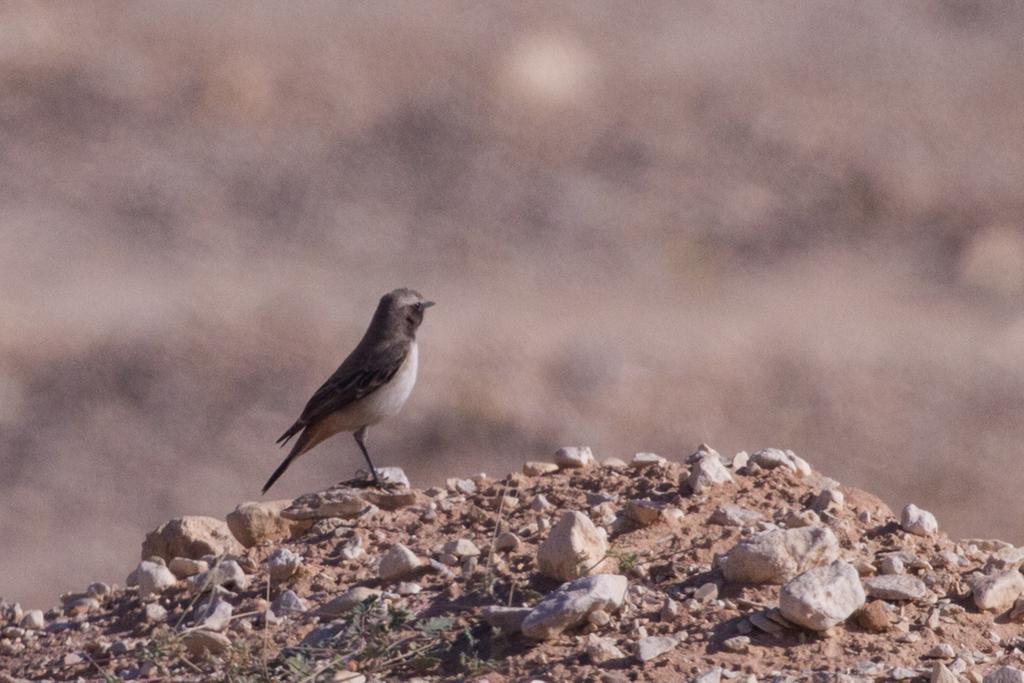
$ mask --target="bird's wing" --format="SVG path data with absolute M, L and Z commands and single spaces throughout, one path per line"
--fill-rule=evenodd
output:
M 309 425 L 361 398 L 365 397 L 391 380 L 405 361 L 409 350 L 406 345 L 396 344 L 375 349 L 373 353 L 365 354 L 353 353 L 311 397 L 298 420 L 282 436 L 277 442 L 284 444 L 294 435 Z

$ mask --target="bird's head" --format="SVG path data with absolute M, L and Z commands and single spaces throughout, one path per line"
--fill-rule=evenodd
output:
M 406 332 L 409 336 L 413 336 L 423 320 L 425 310 L 435 303 L 427 300 L 415 290 L 404 288 L 400 288 L 386 294 L 381 299 L 378 308 L 378 315 L 384 314 L 390 323 Z

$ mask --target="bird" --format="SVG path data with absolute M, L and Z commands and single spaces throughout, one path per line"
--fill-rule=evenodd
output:
M 307 402 L 300 416 L 276 442 L 283 447 L 292 437 L 298 436 L 289 454 L 273 473 L 261 490 L 265 494 L 295 460 L 323 441 L 340 432 L 352 432 L 378 487 L 382 485 L 365 445 L 365 438 L 368 428 L 398 413 L 408 398 L 416 382 L 418 365 L 418 348 L 416 333 L 423 320 L 425 310 L 434 304 L 412 289 L 398 288 L 382 296 L 367 330 L 358 345 Z

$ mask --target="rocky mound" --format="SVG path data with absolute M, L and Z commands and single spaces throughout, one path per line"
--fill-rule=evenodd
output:
M 640 452 L 629 463 L 613 458 L 597 463 L 588 448 L 562 448 L 551 462 L 532 462 L 499 481 L 480 475 L 424 491 L 411 489 L 400 470 L 388 468 L 386 491 L 350 481 L 291 501 L 245 503 L 223 520 L 199 517 L 174 519 L 145 537 L 141 562 L 128 577 L 126 588 L 95 583 L 45 613 L 5 603 L 0 606 L 0 680 L 264 680 L 349 681 L 436 679 L 504 681 L 803 681 L 1024 681 L 1024 654 L 1018 649 L 1024 617 L 1024 550 L 996 540 L 953 541 L 938 531 L 934 516 L 909 504 L 898 519 L 878 498 L 823 477 L 792 452 L 769 449 L 725 460 L 704 445 L 682 463 Z

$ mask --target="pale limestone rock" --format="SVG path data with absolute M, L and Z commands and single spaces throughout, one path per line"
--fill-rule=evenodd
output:
M 796 529 L 776 529 L 756 534 L 737 543 L 720 562 L 723 574 L 729 581 L 754 584 L 771 583 L 780 584 L 813 567 L 829 563 L 837 559 L 839 550 L 838 542 L 833 532 L 826 527 L 804 527 Z
M 1002 612 L 1012 607 L 1017 599 L 1024 593 L 1024 577 L 1019 570 L 1014 569 L 1009 571 L 997 573 L 979 578 L 973 585 L 973 600 L 978 609 L 988 611 Z
M 138 586 L 140 598 L 144 600 L 154 595 L 158 595 L 168 588 L 175 585 L 177 581 L 176 577 L 166 566 L 148 561 L 142 561 L 134 572 Z
M 595 571 L 596 566 L 607 556 L 608 546 L 604 532 L 595 527 L 590 518 L 580 512 L 570 511 L 565 513 L 551 530 L 548 536 L 540 545 L 537 552 L 538 567 L 541 573 L 556 579 L 571 580 Z
M 909 504 L 902 510 L 901 521 L 901 526 L 905 532 L 926 537 L 935 535 L 938 531 L 938 524 L 936 519 L 932 513 L 921 509 L 913 504 Z
M 289 539 L 302 523 L 282 517 L 281 513 L 291 505 L 291 499 L 261 502 L 245 502 L 237 506 L 226 518 L 227 525 L 236 539 L 245 547 L 251 547 L 264 542 L 271 542 Z
M 915 576 L 907 575 L 881 575 L 863 579 L 863 585 L 868 596 L 885 600 L 918 600 L 927 596 L 928 590 L 924 583 Z
M 210 517 L 198 516 L 185 516 L 170 520 L 147 535 L 142 545 L 141 559 L 145 560 L 155 556 L 167 561 L 177 557 L 199 559 L 206 555 L 239 554 L 244 550 L 241 545 L 234 537 L 224 521 Z
M 837 561 L 828 565 L 814 568 L 799 575 L 784 585 L 780 592 L 779 605 L 782 615 L 791 622 L 815 631 L 824 631 L 846 620 L 865 603 L 866 597 L 856 567 L 844 561 Z
M 297 572 L 303 561 L 301 556 L 286 548 L 278 548 L 267 559 L 268 570 L 272 580 L 281 581 L 290 577 Z
M 382 580 L 389 581 L 405 577 L 419 569 L 425 562 L 403 544 L 399 543 L 391 547 L 381 558 L 378 564 L 378 575 Z
M 554 456 L 554 463 L 559 467 L 563 469 L 574 469 L 590 467 L 594 464 L 595 460 L 590 447 L 581 446 L 583 447 L 564 447 L 559 449 Z
M 564 631 L 585 621 L 590 613 L 600 609 L 611 613 L 619 609 L 624 601 L 628 582 L 625 576 L 609 574 L 597 574 L 572 581 L 555 590 L 537 605 L 524 620 L 521 631 L 528 637 L 540 640 L 555 638 Z

